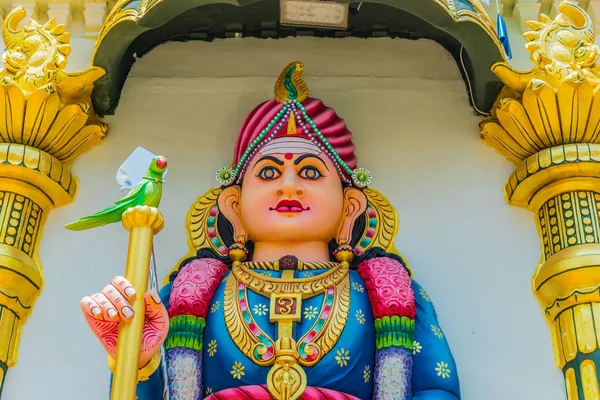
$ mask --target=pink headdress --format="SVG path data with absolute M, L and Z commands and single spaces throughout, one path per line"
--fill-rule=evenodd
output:
M 293 62 L 285 68 L 275 86 L 275 98 L 261 104 L 250 113 L 243 124 L 236 142 L 234 154 L 234 168 L 224 167 L 217 171 L 217 180 L 226 185 L 235 181 L 240 183 L 248 163 L 266 144 L 279 137 L 291 137 L 308 139 L 312 142 L 331 159 L 336 166 L 342 180 L 347 183 L 360 187 L 366 187 L 371 182 L 371 174 L 366 170 L 361 168 L 357 169 L 357 159 L 354 153 L 355 147 L 351 139 L 351 133 L 347 128 L 345 123 L 332 108 L 325 106 L 321 100 L 308 97 L 308 88 L 300 76 L 304 68 L 303 63 Z

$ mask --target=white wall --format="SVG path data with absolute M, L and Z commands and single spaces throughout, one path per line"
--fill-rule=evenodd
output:
M 530 278 L 539 259 L 540 247 L 531 213 L 506 205 L 501 188 L 512 170 L 510 164 L 480 141 L 477 118 L 469 105 L 463 82 L 451 57 L 435 42 L 381 39 L 302 39 L 277 40 L 244 39 L 162 45 L 136 63 L 125 86 L 116 116 L 107 118 L 111 131 L 104 142 L 78 159 L 73 167 L 81 185 L 74 204 L 50 212 L 40 252 L 46 275 L 46 286 L 22 335 L 19 364 L 10 370 L 3 398 L 10 400 L 55 399 L 108 399 L 108 374 L 104 353 L 84 323 L 78 304 L 80 297 L 101 289 L 114 275 L 123 273 L 128 236 L 119 224 L 77 234 L 64 229 L 62 225 L 106 206 L 121 195 L 113 178 L 119 165 L 138 144 L 169 158 L 170 171 L 161 207 L 166 219 L 165 229 L 156 237 L 157 257 L 162 276 L 187 252 L 184 218 L 194 199 L 214 184 L 214 170 L 231 162 L 234 138 L 246 114 L 261 101 L 271 98 L 274 81 L 285 64 L 297 58 L 306 64 L 305 77 L 312 94 L 337 110 L 353 132 L 360 164 L 374 172 L 373 186 L 387 195 L 399 211 L 401 223 L 397 244 L 434 302 L 457 361 L 464 400 L 563 399 L 562 377 L 554 366 L 549 333 L 530 287 Z

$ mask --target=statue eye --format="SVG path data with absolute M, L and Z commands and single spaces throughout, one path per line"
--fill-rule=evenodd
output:
M 276 179 L 280 174 L 280 173 L 276 168 L 271 166 L 268 166 L 261 169 L 258 175 L 261 179 L 265 180 L 269 180 Z
M 323 176 L 322 175 L 319 170 L 315 167 L 311 166 L 307 166 L 305 167 L 304 167 L 300 170 L 299 175 L 303 178 L 311 180 L 315 180 L 320 178 Z

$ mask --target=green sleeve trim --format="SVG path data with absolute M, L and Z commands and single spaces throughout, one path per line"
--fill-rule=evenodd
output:
M 385 317 L 375 319 L 374 323 L 376 335 L 376 346 L 377 350 L 390 347 L 404 347 L 412 351 L 413 347 L 415 328 L 415 322 L 413 319 L 403 316 L 385 316 Z
M 202 351 L 203 347 L 203 331 L 206 324 L 205 319 L 191 315 L 177 315 L 169 319 L 169 331 L 165 345 L 166 350 L 179 347 L 187 348 L 199 351 Z

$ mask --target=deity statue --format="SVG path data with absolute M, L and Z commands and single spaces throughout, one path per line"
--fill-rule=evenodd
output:
M 368 187 L 372 180 L 369 171 L 358 167 L 350 132 L 342 119 L 319 99 L 308 97 L 308 87 L 301 77 L 305 65 L 295 61 L 285 68 L 275 85 L 275 97 L 257 106 L 244 121 L 235 145 L 233 165 L 216 171 L 220 186 L 201 196 L 188 213 L 188 228 L 192 253 L 176 267 L 160 292 L 145 293 L 146 310 L 139 366 L 137 396 L 139 400 L 163 399 L 162 367 L 167 370 L 169 399 L 243 399 L 314 400 L 321 399 L 460 400 L 457 368 L 431 302 L 392 243 L 397 231 L 397 213 L 382 194 Z M 81 306 L 88 324 L 109 354 L 109 367 L 116 354 L 118 322 L 132 319 L 135 290 L 125 278 L 117 277 L 99 293 L 82 298 Z M 164 344 L 166 363 L 161 364 L 161 350 Z

